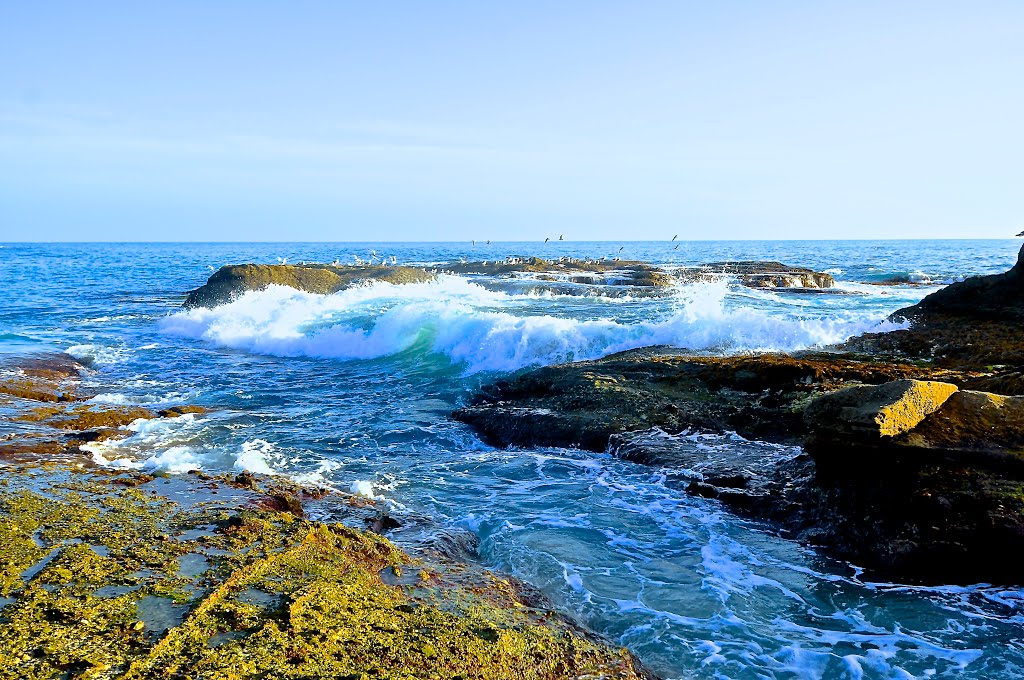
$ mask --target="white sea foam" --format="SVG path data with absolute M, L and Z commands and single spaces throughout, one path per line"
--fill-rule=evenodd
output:
M 489 370 L 508 371 L 531 365 L 595 358 L 614 352 L 650 345 L 668 345 L 688 349 L 733 351 L 792 350 L 840 341 L 869 329 L 888 330 L 897 326 L 878 326 L 877 320 L 864 315 L 839 318 L 801 318 L 771 314 L 756 308 L 729 309 L 725 303 L 727 283 L 701 284 L 680 287 L 676 296 L 665 304 L 673 311 L 662 320 L 627 323 L 607 318 L 580 320 L 524 312 L 527 298 L 490 291 L 457 277 L 444 277 L 433 283 L 398 286 L 382 283 L 358 287 L 332 295 L 316 295 L 278 286 L 245 294 L 234 302 L 211 309 L 199 309 L 175 313 L 160 322 L 164 333 L 208 341 L 225 347 L 278 356 L 300 356 L 342 359 L 371 359 L 415 349 L 444 356 L 470 373 Z
M 374 493 L 373 483 L 365 480 L 356 480 L 352 482 L 350 489 L 351 493 L 363 496 L 370 499 L 378 498 Z
M 234 469 L 267 475 L 272 475 L 276 473 L 268 459 L 275 451 L 273 444 L 261 439 L 243 441 L 241 451 L 237 454 L 234 464 Z
M 88 364 L 107 365 L 121 363 L 130 357 L 132 351 L 125 347 L 115 347 L 92 344 L 78 344 L 67 348 L 66 353 Z

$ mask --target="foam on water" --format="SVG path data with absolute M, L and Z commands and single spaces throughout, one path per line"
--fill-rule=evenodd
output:
M 458 277 L 442 277 L 438 282 L 398 286 L 381 282 L 323 296 L 275 286 L 262 291 L 246 293 L 234 302 L 211 309 L 199 309 L 175 313 L 162 321 L 160 329 L 169 334 L 208 341 L 221 346 L 283 357 L 298 356 L 341 359 L 372 359 L 414 350 L 440 355 L 471 373 L 481 371 L 512 371 L 526 366 L 592 358 L 648 345 L 667 345 L 695 350 L 731 351 L 792 350 L 842 341 L 854 334 L 871 329 L 886 330 L 897 326 L 880 324 L 874 314 L 850 314 L 840 317 L 777 315 L 751 308 L 729 309 L 724 303 L 730 287 L 724 282 L 680 286 L 673 298 L 664 305 L 672 311 L 665 319 L 630 323 L 606 317 L 583 320 L 533 312 L 523 304 L 531 298 L 490 291 Z

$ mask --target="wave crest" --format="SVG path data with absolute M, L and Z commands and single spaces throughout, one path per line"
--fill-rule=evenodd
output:
M 896 329 L 895 324 L 881 325 L 869 315 L 823 318 L 771 314 L 753 307 L 731 307 L 725 303 L 729 287 L 724 282 L 680 286 L 673 297 L 665 300 L 666 312 L 660 320 L 631 322 L 612 318 L 573 319 L 537 312 L 537 298 L 490 291 L 458 277 L 444 277 L 433 283 L 397 285 L 376 283 L 328 295 L 311 294 L 277 286 L 244 294 L 235 301 L 218 307 L 177 312 L 161 321 L 161 330 L 168 334 L 207 341 L 220 346 L 274 356 L 366 360 L 408 352 L 438 355 L 472 373 L 482 371 L 513 371 L 527 366 L 596 358 L 619 351 L 654 345 L 713 351 L 789 351 L 841 341 L 862 331 Z

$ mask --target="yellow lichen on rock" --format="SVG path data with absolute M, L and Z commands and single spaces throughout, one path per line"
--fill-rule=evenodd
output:
M 0 677 L 36 679 L 69 677 L 108 678 L 387 678 L 398 680 L 429 678 L 500 679 L 639 678 L 646 674 L 628 653 L 586 636 L 551 612 L 524 603 L 510 579 L 451 563 L 427 563 L 411 558 L 382 536 L 337 524 L 318 523 L 260 508 L 260 500 L 275 492 L 255 481 L 251 488 L 226 487 L 222 480 L 162 479 L 97 472 L 66 475 L 36 470 L 0 485 L 0 540 L 7 549 L 0 559 L 0 596 L 9 598 L 0 613 Z M 207 499 L 186 509 L 175 505 L 167 497 Z M 403 574 L 402 565 L 415 566 L 398 584 L 380 574 Z
M 866 406 L 873 409 L 873 403 L 890 401 L 878 407 L 873 419 L 878 426 L 880 435 L 884 437 L 893 437 L 913 429 L 926 417 L 940 408 L 950 396 L 958 390 L 957 386 L 949 383 L 933 381 L 903 380 L 879 386 L 870 391 L 873 401 Z
M 951 383 L 905 379 L 878 385 L 864 385 L 848 387 L 819 397 L 810 403 L 803 414 L 812 437 L 838 438 L 851 437 L 855 440 L 872 441 L 885 438 L 893 438 L 910 431 L 928 416 L 938 410 L 947 399 L 959 389 Z

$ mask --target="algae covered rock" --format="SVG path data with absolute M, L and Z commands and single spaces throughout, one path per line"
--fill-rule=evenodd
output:
M 564 678 L 652 678 L 627 651 L 601 640 L 539 604 L 510 578 L 457 563 L 436 563 L 409 556 L 385 538 L 338 523 L 313 522 L 259 507 L 271 488 L 238 488 L 216 479 L 143 477 L 121 474 L 34 470 L 32 475 L 15 476 L 0 488 L 0 604 L 0 677 L 39 679 L 77 677 L 154 679 L 201 678 L 379 678 L 413 680 L 431 677 L 500 680 L 560 680 Z
M 213 274 L 203 286 L 190 292 L 183 305 L 187 308 L 212 307 L 229 302 L 244 292 L 262 290 L 272 285 L 280 285 L 311 293 L 330 294 L 364 281 L 381 281 L 396 284 L 427 282 L 434 279 L 435 275 L 421 268 L 401 266 L 363 265 L 357 266 L 241 264 L 243 265 L 226 265 Z

